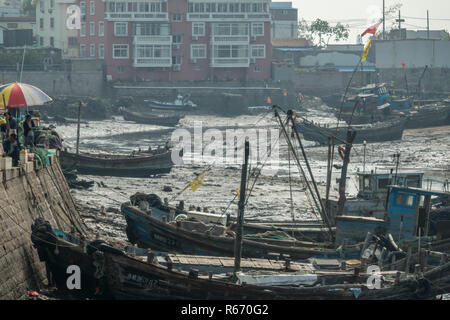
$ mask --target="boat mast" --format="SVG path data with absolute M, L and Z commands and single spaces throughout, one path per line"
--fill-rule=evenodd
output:
M 320 205 L 320 210 L 323 221 L 325 222 L 330 232 L 330 235 L 332 235 L 331 222 L 330 224 L 329 218 L 327 212 L 323 203 L 316 183 L 314 177 L 313 173 L 311 168 L 305 151 L 301 140 L 299 134 L 296 124 L 293 118 L 293 112 L 294 111 L 290 110 L 287 113 L 288 119 L 290 120 L 302 153 L 307 168 L 317 197 L 318 201 Z
M 242 168 L 240 189 L 239 196 L 238 210 L 237 225 L 235 241 L 234 246 L 234 276 L 236 279 L 236 273 L 240 271 L 240 267 L 242 254 L 242 249 L 243 227 L 243 222 L 245 203 L 246 190 L 247 180 L 248 162 L 249 154 L 249 142 L 247 139 L 245 142 L 245 150 L 244 163 Z
M 80 100 L 79 102 L 78 109 L 78 115 L 77 128 L 77 132 L 76 149 L 76 155 L 79 155 L 79 149 L 80 131 L 80 126 L 81 112 L 81 108 L 82 104 Z
M 350 153 L 352 146 L 354 140 L 356 135 L 356 131 L 349 130 L 347 132 L 347 140 L 345 149 L 344 153 L 343 166 L 341 170 L 341 177 L 339 183 L 339 193 L 338 208 L 337 215 L 340 216 L 343 214 L 346 197 L 345 198 L 346 182 L 348 165 L 350 161 Z

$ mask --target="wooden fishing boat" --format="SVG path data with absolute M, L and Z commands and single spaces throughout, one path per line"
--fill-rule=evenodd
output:
M 189 95 L 184 96 L 178 95 L 176 99 L 172 102 L 164 102 L 156 100 L 144 100 L 150 108 L 154 109 L 169 110 L 186 111 L 190 110 L 194 110 L 198 107 L 197 106 L 196 104 L 189 100 Z
M 179 121 L 184 115 L 177 113 L 166 114 L 145 112 L 140 112 L 123 109 L 122 114 L 125 121 L 131 121 L 142 124 L 147 124 L 154 125 L 171 127 L 177 125 Z
M 378 275 L 383 278 L 376 290 L 368 279 L 374 273 L 347 266 L 342 270 L 319 269 L 308 263 L 278 262 L 261 259 L 242 259 L 243 269 L 234 275 L 223 272 L 222 265 L 234 262 L 219 258 L 205 258 L 203 262 L 199 256 L 179 256 L 172 254 L 159 255 L 148 250 L 145 256 L 130 254 L 109 245 L 102 241 L 80 241 L 71 235 L 51 227 L 48 222 L 38 218 L 32 226 L 32 241 L 38 252 L 41 261 L 45 261 L 49 278 L 53 280 L 59 290 L 67 292 L 79 298 L 107 299 L 197 299 L 202 300 L 213 299 L 220 300 L 237 299 L 264 300 L 269 299 L 292 300 L 319 300 L 330 299 L 334 300 L 433 299 L 438 295 L 450 292 L 450 262 L 435 266 L 424 267 L 423 273 L 410 274 L 396 270 L 380 272 Z M 68 290 L 67 283 L 72 274 L 67 272 L 73 265 L 80 267 L 81 287 L 77 290 Z
M 144 211 L 130 204 L 122 204 L 121 210 L 125 217 L 127 222 L 127 228 L 126 230 L 129 241 L 136 244 L 142 248 L 151 248 L 157 250 L 202 255 L 212 255 L 233 256 L 235 239 L 224 226 L 215 224 L 210 225 L 195 221 L 168 220 L 165 216 L 162 219 L 153 215 L 150 211 Z M 336 251 L 332 249 L 325 249 L 324 244 L 311 242 L 292 240 L 281 240 L 270 238 L 258 238 L 254 237 L 251 239 L 244 238 L 243 242 L 243 256 L 256 258 L 265 257 L 275 254 L 279 254 L 288 255 L 293 258 L 298 259 L 302 259 L 321 254 L 332 254 Z
M 374 124 L 364 125 L 352 125 L 351 128 L 357 132 L 354 143 L 362 143 L 365 141 L 369 143 L 374 142 L 380 142 L 397 140 L 401 141 L 405 125 L 405 120 L 393 120 L 395 121 L 379 122 Z M 296 125 L 299 131 L 303 135 L 306 140 L 318 142 L 321 145 L 328 145 L 328 138 L 334 136 L 338 137 L 341 141 L 345 141 L 348 128 L 346 125 L 341 125 L 336 132 L 336 128 L 332 127 L 316 125 L 309 121 L 303 120 Z
M 78 154 L 65 151 L 60 151 L 59 157 L 61 165 L 64 170 L 71 170 L 75 169 L 82 174 L 119 176 L 126 177 L 148 177 L 151 175 L 170 172 L 173 164 L 171 158 L 171 150 L 165 148 L 154 150 L 150 152 L 140 153 L 134 153 L 129 155 L 96 154 L 82 153 Z
M 405 127 L 407 129 L 413 129 L 433 127 L 439 126 L 450 125 L 450 106 L 423 106 L 425 107 L 414 108 L 409 111 L 407 121 Z

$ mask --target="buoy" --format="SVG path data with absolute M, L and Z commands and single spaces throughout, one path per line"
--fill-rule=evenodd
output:
M 269 104 L 273 103 L 271 101 L 271 99 L 269 96 L 267 99 L 267 103 Z

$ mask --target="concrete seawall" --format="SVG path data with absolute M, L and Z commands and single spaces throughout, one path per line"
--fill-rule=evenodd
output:
M 2 181 L 0 188 L 0 300 L 24 298 L 29 290 L 37 290 L 47 280 L 45 264 L 39 261 L 39 257 L 31 242 L 31 226 L 35 219 L 41 217 L 62 229 L 70 231 L 73 225 L 76 229 L 85 230 L 78 212 L 70 195 L 68 186 L 60 168 L 58 158 L 50 156 L 51 165 L 45 167 L 29 162 L 25 165 L 0 171 L 0 177 Z

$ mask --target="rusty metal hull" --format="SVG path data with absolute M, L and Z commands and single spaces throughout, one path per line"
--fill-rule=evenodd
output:
M 170 172 L 173 164 L 171 158 L 171 150 L 165 150 L 158 153 L 150 154 L 139 154 L 135 156 L 96 155 L 92 154 L 80 154 L 78 155 L 64 151 L 60 151 L 60 161 L 63 169 L 76 169 L 80 174 L 105 175 L 127 177 L 147 177 L 151 175 Z

